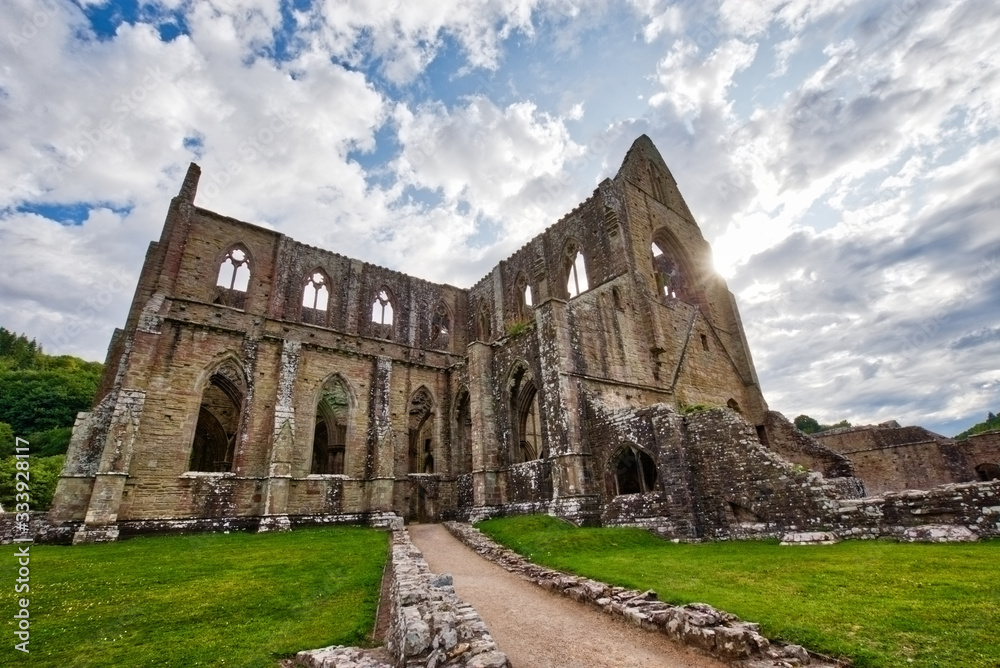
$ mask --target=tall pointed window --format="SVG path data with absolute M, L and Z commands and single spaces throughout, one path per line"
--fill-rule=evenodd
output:
M 514 299 L 515 311 L 517 320 L 522 321 L 529 319 L 533 307 L 531 289 L 527 277 L 523 272 L 519 272 L 515 278 L 514 287 Z
M 324 272 L 316 271 L 307 277 L 303 291 L 302 306 L 302 321 L 310 324 L 325 325 L 329 302 L 329 282 Z
M 467 390 L 462 390 L 456 402 L 455 423 L 454 427 L 455 461 L 455 474 L 467 474 L 472 472 L 472 423 L 470 397 Z
M 682 273 L 678 264 L 664 249 L 666 247 L 654 241 L 651 245 L 651 260 L 658 293 L 668 299 L 686 298 Z
M 227 361 L 212 374 L 203 392 L 188 470 L 208 472 L 228 472 L 232 470 L 246 389 L 243 374 L 234 361 Z
M 490 342 L 492 338 L 492 330 L 490 314 L 485 302 L 480 304 L 477 320 L 477 331 L 479 340 L 485 342 Z
M 373 332 L 377 337 L 390 339 L 392 338 L 394 310 L 390 294 L 386 288 L 382 288 L 377 294 L 372 304 L 372 314 Z
M 344 470 L 348 419 L 350 405 L 347 387 L 339 377 L 335 376 L 324 384 L 316 412 L 316 420 L 314 428 L 312 474 L 342 474 Z
M 433 416 L 433 401 L 429 391 L 424 387 L 420 387 L 411 397 L 409 406 L 408 429 L 409 440 L 408 459 L 409 473 L 434 473 L 435 464 L 434 459 Z
M 524 366 L 519 365 L 511 375 L 510 393 L 513 445 L 509 463 L 516 464 L 543 458 L 547 455 L 543 447 L 537 391 L 530 373 Z
M 249 260 L 245 249 L 237 246 L 229 250 L 221 263 L 217 277 L 216 292 L 213 303 L 240 308 L 244 308 L 251 273 Z
M 570 298 L 576 297 L 589 289 L 588 280 L 583 255 L 581 251 L 576 251 L 575 256 L 571 256 L 572 260 L 568 262 L 567 273 L 567 292 Z
M 439 302 L 431 316 L 430 322 L 429 343 L 440 349 L 447 349 L 450 342 L 450 316 L 447 307 L 443 302 Z

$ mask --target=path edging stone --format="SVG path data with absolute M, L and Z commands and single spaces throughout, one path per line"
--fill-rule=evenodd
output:
M 744 668 L 792 668 L 798 666 L 849 666 L 849 662 L 829 662 L 798 645 L 773 642 L 761 634 L 759 624 L 740 620 L 736 616 L 702 603 L 674 606 L 658 600 L 655 591 L 640 592 L 565 573 L 537 565 L 495 542 L 470 525 L 457 522 L 445 522 L 444 526 L 453 535 L 481 556 L 543 588 L 595 607 L 640 628 L 665 634 L 672 639 Z
M 415 548 L 406 530 L 393 530 L 391 539 L 390 584 L 390 615 L 387 643 L 387 649 L 392 662 L 391 666 L 371 656 L 370 652 L 357 648 L 335 646 L 297 653 L 295 664 L 309 668 L 511 668 L 506 655 L 500 651 L 482 619 L 472 606 L 460 599 L 455 592 L 451 574 L 432 574 L 419 548 Z

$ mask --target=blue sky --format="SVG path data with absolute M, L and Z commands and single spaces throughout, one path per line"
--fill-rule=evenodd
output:
M 87 2 L 13 0 L 0 6 L 0 214 L 0 324 L 38 339 L 47 351 L 102 359 L 114 328 L 122 326 L 147 245 L 155 238 L 189 161 L 203 166 L 198 205 L 279 230 L 301 241 L 433 280 L 467 286 L 586 197 L 600 180 L 614 174 L 632 140 L 646 132 L 660 149 L 715 253 L 716 265 L 737 297 L 765 395 L 773 409 L 830 422 L 872 423 L 894 419 L 951 435 L 1000 408 L 1000 14 L 993 1 L 717 0 L 709 2 L 530 0 L 437 3 L 246 0 Z

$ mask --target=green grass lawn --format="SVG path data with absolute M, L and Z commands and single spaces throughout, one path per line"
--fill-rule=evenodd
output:
M 16 641 L 12 617 L 19 595 L 12 592 L 18 566 L 13 545 L 3 546 L 0 568 L 5 641 L 0 650 L 0 665 L 74 666 L 203 666 L 274 667 L 279 659 L 300 651 L 334 644 L 369 645 L 389 541 L 386 533 L 363 527 L 300 529 L 289 533 L 256 534 L 244 533 L 151 537 L 99 545 L 57 546 L 38 545 L 30 547 L 30 657 L 12 648 Z
M 819 652 L 853 659 L 858 667 L 1000 667 L 1000 540 L 969 544 L 902 544 L 884 541 L 846 541 L 834 546 L 781 546 L 771 541 L 673 544 L 642 530 L 617 528 L 581 529 L 547 516 L 534 516 L 490 520 L 477 525 L 483 532 L 535 562 L 616 585 L 656 591 L 662 600 L 676 604 L 704 602 L 760 624 L 766 636 L 797 643 Z

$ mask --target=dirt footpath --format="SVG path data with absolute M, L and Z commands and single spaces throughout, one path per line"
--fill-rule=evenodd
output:
M 441 525 L 409 525 L 408 530 L 413 543 L 420 549 L 433 573 L 452 573 L 457 594 L 474 607 L 486 623 L 501 650 L 505 652 L 514 668 L 724 668 L 725 664 L 673 643 L 664 636 L 634 628 L 580 603 L 544 590 L 506 571 L 478 555 L 452 536 Z

